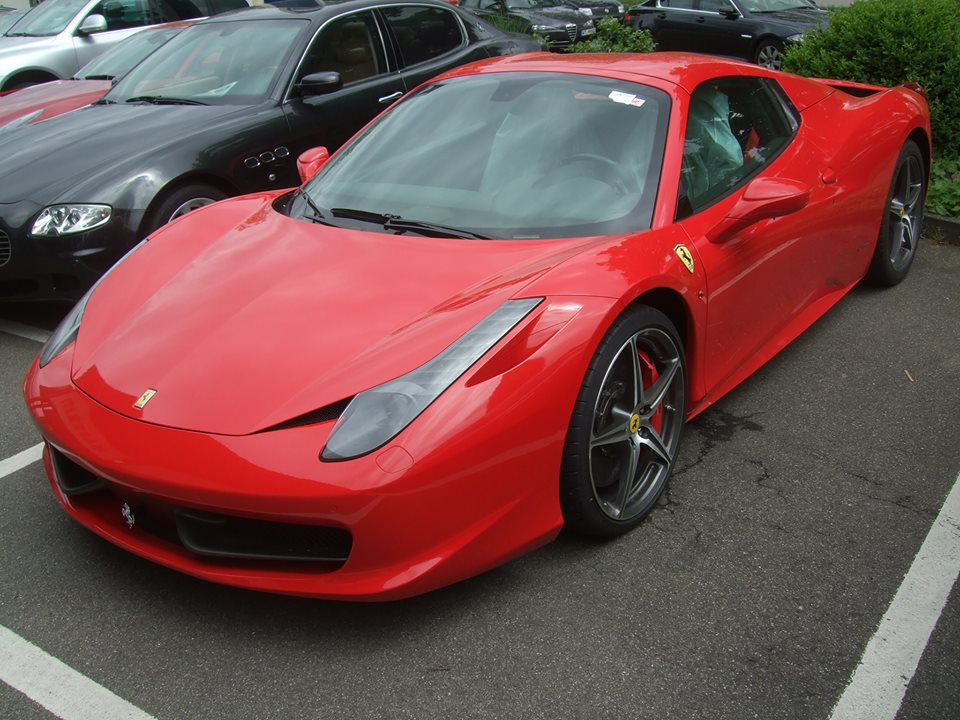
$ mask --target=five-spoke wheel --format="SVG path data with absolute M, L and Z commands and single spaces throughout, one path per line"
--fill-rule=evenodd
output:
M 923 208 L 927 180 L 922 155 L 915 142 L 908 140 L 902 149 L 896 163 L 884 210 L 879 237 L 868 275 L 869 279 L 877 284 L 889 286 L 899 283 L 906 275 L 915 256 L 922 228 Z
M 561 499 L 565 520 L 572 529 L 591 535 L 613 536 L 631 529 L 648 513 L 664 490 L 680 444 L 686 406 L 686 367 L 682 344 L 675 328 L 667 317 L 651 307 L 635 306 L 622 315 L 613 325 L 598 348 L 583 383 L 568 434 L 561 479 Z

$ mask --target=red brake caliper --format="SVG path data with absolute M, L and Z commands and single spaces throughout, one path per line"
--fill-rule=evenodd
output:
M 659 377 L 658 371 L 655 365 L 646 352 L 642 350 L 638 350 L 638 355 L 642 382 L 644 390 L 649 389 L 656 382 Z M 662 429 L 662 419 L 663 409 L 661 404 L 652 416 L 650 422 L 651 425 L 657 433 L 661 433 Z

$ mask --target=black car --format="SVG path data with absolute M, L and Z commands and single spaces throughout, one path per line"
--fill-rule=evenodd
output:
M 197 207 L 232 195 L 299 185 L 296 157 L 317 144 L 336 149 L 369 120 L 409 90 L 441 72 L 467 62 L 492 56 L 539 49 L 536 40 L 504 33 L 462 10 L 436 0 L 390 1 L 356 0 L 308 10 L 253 8 L 222 15 L 191 26 L 123 77 L 99 102 L 34 125 L 18 128 L 0 138 L 0 300 L 76 298 L 128 249 L 158 227 Z
M 613 0 L 562 0 L 562 4 L 577 10 L 587 17 L 591 18 L 595 21 L 604 18 L 611 18 L 622 22 L 625 15 L 625 7 L 621 2 Z
M 577 9 L 563 4 L 563 0 L 461 0 L 460 6 L 468 9 L 481 17 L 501 26 L 506 25 L 519 31 L 540 36 L 546 38 L 551 48 L 562 48 L 597 33 L 593 20 Z
M 782 53 L 786 44 L 800 41 L 807 30 L 825 25 L 828 20 L 827 12 L 817 7 L 812 0 L 649 0 L 630 9 L 632 27 L 650 29 L 659 50 L 673 50 L 701 52 L 745 59 L 771 69 L 780 69 Z

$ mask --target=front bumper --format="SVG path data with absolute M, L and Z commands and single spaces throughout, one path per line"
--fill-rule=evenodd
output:
M 34 203 L 22 202 L 14 204 L 0 205 L 0 301 L 42 301 L 53 300 L 76 301 L 105 272 L 137 242 L 135 227 L 143 215 L 115 209 L 109 224 L 91 231 L 58 237 L 36 238 L 28 234 L 36 215 L 42 208 Z
M 594 322 L 551 326 L 533 345 L 510 351 L 535 353 L 526 360 L 482 380 L 463 377 L 387 447 L 351 461 L 324 463 L 318 459 L 334 421 L 238 436 L 190 432 L 145 423 L 105 408 L 72 385 L 73 344 L 40 370 L 35 362 L 25 379 L 24 396 L 45 441 L 44 463 L 55 496 L 72 517 L 109 541 L 156 562 L 200 578 L 251 589 L 334 599 L 391 600 L 421 593 L 482 572 L 552 540 L 562 525 L 557 484 L 566 429 L 587 359 L 570 349 L 587 346 L 610 302 L 599 301 L 591 309 Z M 178 514 L 225 519 L 236 527 L 259 523 L 306 527 L 310 536 L 322 545 L 339 531 L 344 558 L 320 557 L 292 560 L 223 554 L 223 541 L 196 550 L 176 528 Z M 80 468 L 72 481 L 58 476 L 57 459 Z M 560 360 L 545 361 L 547 351 Z M 83 488 L 85 473 L 92 486 Z

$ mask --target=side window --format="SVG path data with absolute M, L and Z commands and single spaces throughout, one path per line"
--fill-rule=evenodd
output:
M 665 7 L 679 9 L 694 10 L 694 0 L 660 0 L 660 7 Z
M 713 79 L 698 86 L 692 93 L 685 134 L 678 203 L 676 216 L 678 220 L 700 211 L 744 183 L 777 156 L 789 143 L 798 128 L 797 120 L 785 103 L 774 81 L 762 78 L 740 78 Z
M 385 73 L 387 65 L 378 29 L 372 13 L 363 12 L 348 15 L 337 19 L 324 26 L 307 51 L 297 77 L 297 81 L 308 74 L 327 71 L 334 71 L 339 73 L 345 85 Z
M 103 0 L 94 7 L 88 14 L 102 14 L 107 21 L 107 30 L 115 30 L 133 28 L 178 20 L 184 18 L 198 17 L 200 14 L 192 4 L 186 0 Z M 186 8 L 193 8 L 193 13 L 178 10 L 181 4 Z
M 728 0 L 700 0 L 699 5 L 699 9 L 704 12 L 709 12 L 718 13 L 735 10 L 733 4 Z
M 381 9 L 398 43 L 404 64 L 409 66 L 429 60 L 452 51 L 462 46 L 465 40 L 460 24 L 453 12 L 441 8 L 422 6 L 394 6 Z

